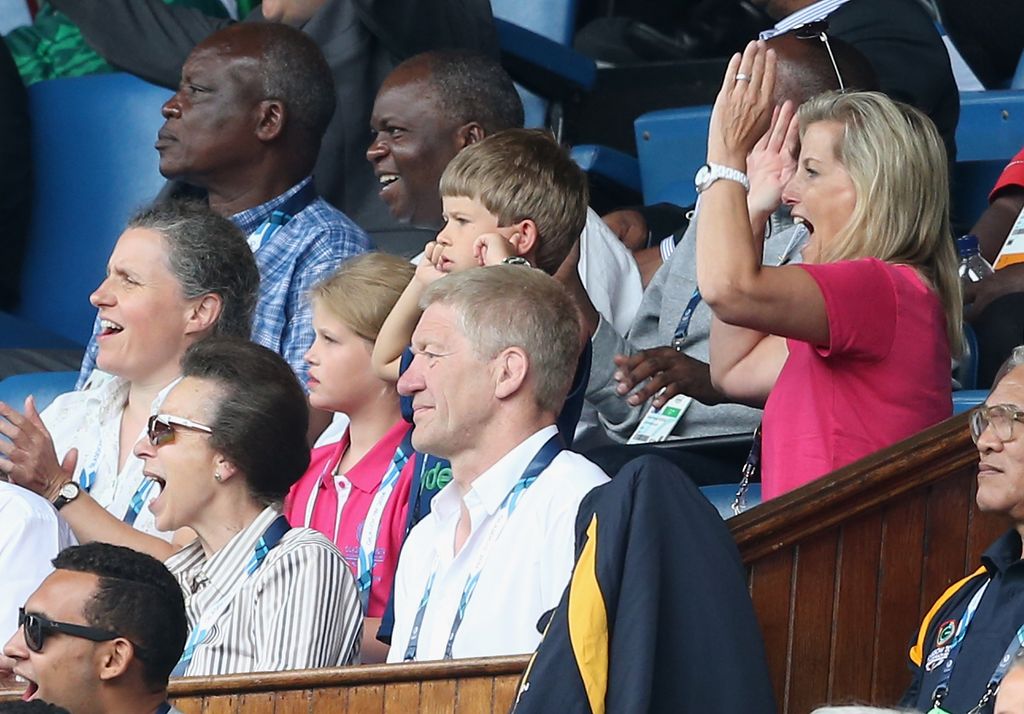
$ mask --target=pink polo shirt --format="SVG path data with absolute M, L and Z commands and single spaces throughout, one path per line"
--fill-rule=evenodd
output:
M 950 351 L 943 308 L 936 294 L 924 283 L 913 268 L 871 258 L 818 265 L 801 265 L 815 280 L 824 296 L 831 343 L 823 348 L 793 339 L 787 340 L 789 355 L 766 403 L 763 421 L 762 498 L 773 498 L 927 428 L 951 415 Z
M 359 536 L 373 500 L 399 446 L 412 426 L 400 419 L 363 458 L 343 475 L 334 475 L 337 465 L 349 444 L 349 434 L 347 430 L 339 442 L 322 446 L 312 450 L 309 469 L 292 488 L 285 500 L 284 512 L 292 526 L 308 526 L 324 534 L 336 544 L 353 573 L 358 576 Z M 414 462 L 411 456 L 403 469 L 383 511 L 376 541 L 375 563 L 366 617 L 381 617 L 389 599 L 400 550 L 405 536 L 406 520 Z M 316 495 L 311 517 L 306 520 L 315 487 Z M 339 520 L 338 515 L 339 502 L 343 503 Z

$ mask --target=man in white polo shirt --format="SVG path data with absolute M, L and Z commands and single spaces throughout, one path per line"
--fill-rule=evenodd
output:
M 421 301 L 424 312 L 412 337 L 415 358 L 398 383 L 400 393 L 413 396 L 415 448 L 450 459 L 454 479 L 434 498 L 431 513 L 412 530 L 402 550 L 395 581 L 395 626 L 388 661 L 397 662 L 532 652 L 540 641 L 538 618 L 558 604 L 574 563 L 574 523 L 580 501 L 590 489 L 608 481 L 601 471 L 583 457 L 562 449 L 555 426 L 576 366 L 582 338 L 576 308 L 563 287 L 541 271 L 518 265 L 498 265 L 449 275 L 431 285 Z

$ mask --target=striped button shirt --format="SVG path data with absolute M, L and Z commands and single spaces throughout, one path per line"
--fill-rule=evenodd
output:
M 251 336 L 253 341 L 277 352 L 289 363 L 305 390 L 308 366 L 302 358 L 314 340 L 311 307 L 307 298 L 310 288 L 329 275 L 346 259 L 370 249 L 372 244 L 366 233 L 346 216 L 321 198 L 317 198 L 264 241 L 254 253 L 261 278 Z M 247 235 L 254 233 L 269 219 L 274 210 L 278 209 L 310 182 L 313 177 L 309 177 L 271 201 L 233 215 L 230 219 Z M 95 366 L 98 348 L 96 340 L 100 322 L 96 319 L 93 336 L 87 348 L 76 387 L 81 390 Z
M 771 38 L 810 23 L 824 19 L 849 0 L 819 0 L 796 12 L 795 12 L 780 20 L 773 28 L 761 32 L 759 36 L 760 40 L 767 40 Z
M 196 676 L 325 667 L 357 663 L 362 623 L 362 614 L 355 583 L 339 551 L 324 535 L 307 528 L 291 528 L 269 553 L 251 577 L 245 572 L 258 540 L 281 511 L 269 506 L 248 526 L 208 559 L 198 540 L 167 559 L 166 564 L 182 586 L 190 630 L 198 625 L 207 609 L 216 606 L 222 596 L 240 579 L 246 580 L 203 641 L 196 648 L 185 675 Z

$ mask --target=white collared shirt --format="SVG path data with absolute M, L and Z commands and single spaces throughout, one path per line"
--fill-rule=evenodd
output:
M 83 472 L 88 475 L 84 479 L 93 481 L 89 493 L 102 507 L 119 519 L 124 520 L 134 496 L 141 488 L 144 499 L 134 525 L 137 530 L 169 541 L 173 534 L 157 530 L 154 516 L 147 505 L 159 495 L 159 487 L 143 475 L 143 461 L 133 454 L 128 456 L 122 469 L 118 469 L 121 421 L 127 401 L 130 384 L 127 380 L 97 371 L 91 376 L 86 388 L 58 396 L 40 415 L 51 435 L 58 461 L 62 461 L 69 448 L 77 448 L 79 453 L 75 476 L 76 481 L 83 484 Z M 151 414 L 157 411 L 176 380 L 161 390 L 151 405 Z M 145 427 L 135 440 L 145 435 Z
M 766 40 L 812 22 L 818 21 L 826 18 L 849 0 L 819 0 L 802 9 L 787 16 L 778 21 L 773 28 L 761 32 L 759 36 L 760 40 Z
M 301 526 L 288 530 L 251 577 L 245 573 L 256 544 L 281 511 L 269 506 L 250 524 L 208 559 L 198 539 L 164 561 L 183 589 L 190 632 L 202 618 L 239 579 L 246 579 L 205 639 L 197 647 L 185 674 L 196 676 L 327 667 L 358 663 L 362 613 L 355 582 L 340 552 L 323 534 Z
M 17 628 L 17 611 L 52 570 L 51 560 L 64 548 L 76 542 L 67 524 L 44 498 L 15 485 L 0 480 L 0 593 L 0 640 L 5 641 Z
M 591 489 L 608 481 L 602 470 L 582 456 L 563 450 L 522 496 L 498 537 L 490 543 L 489 533 L 502 502 L 540 449 L 558 431 L 551 425 L 530 436 L 475 480 L 464 497 L 453 480 L 433 499 L 431 512 L 411 531 L 402 550 L 395 579 L 395 624 L 388 662 L 402 662 L 425 586 L 436 564 L 437 572 L 421 626 L 416 659 L 420 661 L 442 659 L 466 580 L 475 567 L 481 547 L 491 546 L 452 649 L 455 658 L 528 653 L 541 642 L 537 624 L 542 614 L 558 605 L 574 565 L 575 521 L 580 502 Z M 463 500 L 471 516 L 471 531 L 462 549 L 455 556 L 453 543 Z

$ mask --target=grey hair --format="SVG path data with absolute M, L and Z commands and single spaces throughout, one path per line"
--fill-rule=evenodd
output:
M 1024 365 L 1024 344 L 1014 348 L 1009 356 L 1000 367 L 995 376 L 992 385 L 993 390 L 1005 376 L 1018 367 Z
M 127 229 L 148 229 L 161 234 L 167 246 L 169 268 L 178 281 L 185 300 L 213 293 L 222 299 L 221 313 L 210 334 L 249 338 L 258 293 L 260 276 L 254 257 L 241 230 L 229 220 L 213 212 L 203 203 L 192 200 L 171 200 L 157 203 L 143 209 L 130 218 Z
M 438 91 L 437 101 L 440 111 L 460 125 L 475 121 L 480 124 L 488 135 L 508 129 L 522 127 L 524 122 L 524 111 L 521 99 L 515 88 L 513 81 L 498 60 L 482 53 L 465 49 L 445 49 L 426 52 L 411 58 L 405 62 L 416 65 L 425 63 L 429 70 L 429 81 Z
M 460 329 L 469 341 L 478 359 L 487 360 L 494 358 L 503 350 L 515 346 L 524 350 L 528 356 L 530 373 L 535 383 L 534 399 L 542 410 L 557 413 L 561 410 L 575 373 L 580 351 L 580 322 L 577 308 L 565 288 L 553 278 L 539 270 L 522 266 L 499 265 L 472 269 L 450 275 L 433 283 L 421 296 L 420 307 L 425 310 L 434 303 L 451 307 L 456 313 Z

